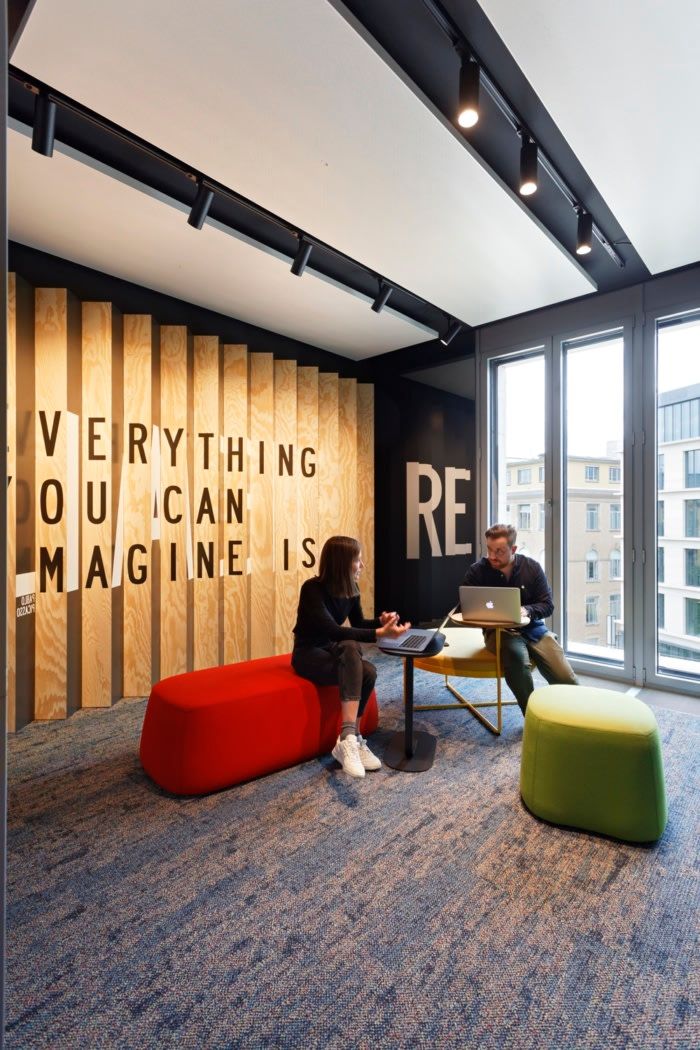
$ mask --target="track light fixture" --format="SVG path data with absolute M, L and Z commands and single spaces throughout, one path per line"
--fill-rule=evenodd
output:
M 534 194 L 538 187 L 538 144 L 528 136 L 524 134 L 521 146 L 520 157 L 520 182 L 519 191 L 521 195 L 526 196 Z
M 462 60 L 460 72 L 459 95 L 459 106 L 457 118 L 458 124 L 463 128 L 473 127 L 479 120 L 479 96 L 480 74 L 479 65 L 470 58 L 465 56 Z
M 312 251 L 313 246 L 311 242 L 307 240 L 303 235 L 299 240 L 299 247 L 292 263 L 291 269 L 292 275 L 301 276 L 305 269 Z
M 55 133 L 56 105 L 45 90 L 41 90 L 35 97 L 33 122 L 32 149 L 43 156 L 51 157 L 53 153 Z
M 197 229 L 201 229 L 207 217 L 214 195 L 213 190 L 208 187 L 202 180 L 198 180 L 196 196 L 187 221 L 192 226 Z
M 579 206 L 577 209 L 578 217 L 576 254 L 580 255 L 585 255 L 590 253 L 592 249 L 592 215 Z
M 459 333 L 463 327 L 462 323 L 453 319 L 448 325 L 445 333 L 440 338 L 440 342 L 443 346 L 447 347 Z
M 380 313 L 389 299 L 393 291 L 393 287 L 385 282 L 384 281 L 380 281 L 378 293 L 371 307 L 374 312 Z

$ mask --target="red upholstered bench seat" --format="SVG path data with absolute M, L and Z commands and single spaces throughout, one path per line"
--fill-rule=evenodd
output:
M 140 756 L 144 770 L 161 788 L 178 795 L 198 795 L 224 788 L 290 766 L 331 751 L 337 739 L 341 723 L 338 687 L 319 687 L 297 675 L 292 668 L 289 654 L 185 673 L 167 678 L 152 686 L 141 735 Z M 360 724 L 363 735 L 371 733 L 378 725 L 377 697 L 373 691 Z

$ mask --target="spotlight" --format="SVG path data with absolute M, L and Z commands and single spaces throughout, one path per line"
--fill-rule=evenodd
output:
M 198 180 L 196 196 L 187 221 L 192 226 L 197 229 L 201 229 L 207 217 L 214 195 L 213 190 L 206 186 L 202 180 Z
M 585 255 L 590 253 L 592 249 L 592 216 L 582 208 L 579 208 L 578 213 L 577 242 L 576 251 L 577 255 Z
M 38 153 L 47 157 L 51 157 L 53 153 L 55 132 L 56 104 L 44 90 L 35 96 L 32 142 L 32 149 Z
M 312 251 L 313 246 L 303 235 L 299 240 L 299 247 L 292 263 L 291 269 L 292 275 L 301 276 L 305 269 Z
M 535 193 L 538 187 L 538 150 L 537 143 L 525 135 L 522 142 L 520 154 L 520 184 L 519 191 L 521 195 L 527 196 Z
M 448 326 L 444 335 L 440 336 L 440 342 L 443 346 L 447 347 L 459 333 L 463 327 L 462 323 L 455 320 L 453 320 Z
M 377 313 L 380 313 L 389 299 L 393 291 L 392 286 L 383 281 L 380 281 L 378 294 L 373 303 L 371 309 Z
M 480 73 L 478 64 L 470 59 L 466 58 L 462 61 L 460 72 L 458 124 L 465 129 L 474 126 L 479 118 L 478 104 L 479 98 Z

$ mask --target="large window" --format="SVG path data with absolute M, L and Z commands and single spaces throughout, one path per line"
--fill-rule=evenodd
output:
M 598 580 L 599 576 L 599 572 L 598 568 L 599 562 L 597 551 L 591 550 L 586 555 L 586 582 Z
M 700 587 L 700 550 L 696 549 L 685 549 L 685 580 L 686 586 Z
M 700 500 L 685 500 L 685 537 L 696 538 L 700 537 Z
M 685 634 L 695 637 L 700 637 L 700 599 L 685 598 L 686 621 L 685 628 Z
M 597 625 L 599 621 L 598 618 L 598 610 L 599 596 L 587 596 L 585 600 L 585 621 L 587 625 Z
M 685 488 L 696 488 L 700 487 L 700 449 L 686 451 L 684 454 L 685 480 Z
M 613 467 L 610 467 L 608 471 L 608 478 L 610 482 L 617 483 L 621 482 L 621 468 L 617 466 Z
M 657 457 L 657 486 L 659 490 L 663 490 L 665 486 L 665 459 L 664 454 L 659 453 Z
M 494 370 L 490 387 L 491 399 L 490 407 L 492 422 L 490 429 L 492 462 L 495 469 L 489 493 L 489 507 L 487 516 L 489 521 L 511 521 L 511 510 L 519 515 L 513 523 L 518 528 L 530 528 L 530 523 L 521 525 L 521 508 L 513 504 L 513 491 L 507 492 L 513 478 L 522 484 L 520 473 L 532 469 L 517 466 L 525 460 L 544 459 L 545 446 L 544 431 L 545 416 L 544 397 L 544 357 L 541 351 L 534 350 L 517 357 L 502 359 Z
M 657 536 L 663 537 L 665 533 L 665 509 L 664 500 L 657 500 Z
M 518 485 L 529 485 L 531 482 L 531 468 L 520 468 L 517 472 L 517 481 Z
M 610 530 L 614 532 L 619 532 L 621 529 L 621 507 L 619 503 L 610 504 Z
M 599 504 L 594 503 L 586 504 L 586 531 L 599 531 Z
M 609 598 L 609 613 L 612 618 L 618 620 L 621 618 L 621 595 L 618 593 L 612 593 Z
M 529 531 L 531 527 L 531 504 L 520 504 L 518 507 L 518 514 L 517 529 L 525 531 Z
M 585 465 L 585 480 L 589 482 L 599 482 L 599 467 L 594 465 Z
M 665 548 L 660 546 L 657 549 L 657 579 L 659 583 L 665 582 Z
M 620 549 L 614 549 L 610 552 L 609 573 L 610 580 L 618 580 L 622 578 L 622 557 Z
M 676 391 L 670 391 L 659 395 L 658 424 L 658 440 L 665 443 L 700 437 L 700 397 L 681 400 L 675 399 L 671 400 L 672 396 Z M 678 391 L 682 398 L 686 391 Z
M 658 629 L 663 629 L 665 625 L 665 595 L 661 593 L 657 595 L 657 623 Z

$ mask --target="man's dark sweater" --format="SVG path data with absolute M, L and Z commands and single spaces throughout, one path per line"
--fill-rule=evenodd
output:
M 530 617 L 530 623 L 522 626 L 519 631 L 528 641 L 537 642 L 548 631 L 542 619 L 550 616 L 554 609 L 552 593 L 542 568 L 537 561 L 524 555 L 516 554 L 511 574 L 508 578 L 499 570 L 492 567 L 487 558 L 483 558 L 469 567 L 462 583 L 468 586 L 497 587 L 517 587 L 520 591 L 521 605 Z
M 316 576 L 304 582 L 301 588 L 296 623 L 294 628 L 295 648 L 305 647 L 323 647 L 332 642 L 347 640 L 369 643 L 376 642 L 376 629 L 381 626 L 380 620 L 366 620 L 362 611 L 359 593 L 353 597 L 345 598 L 331 596 Z M 341 627 L 347 618 L 352 627 Z

